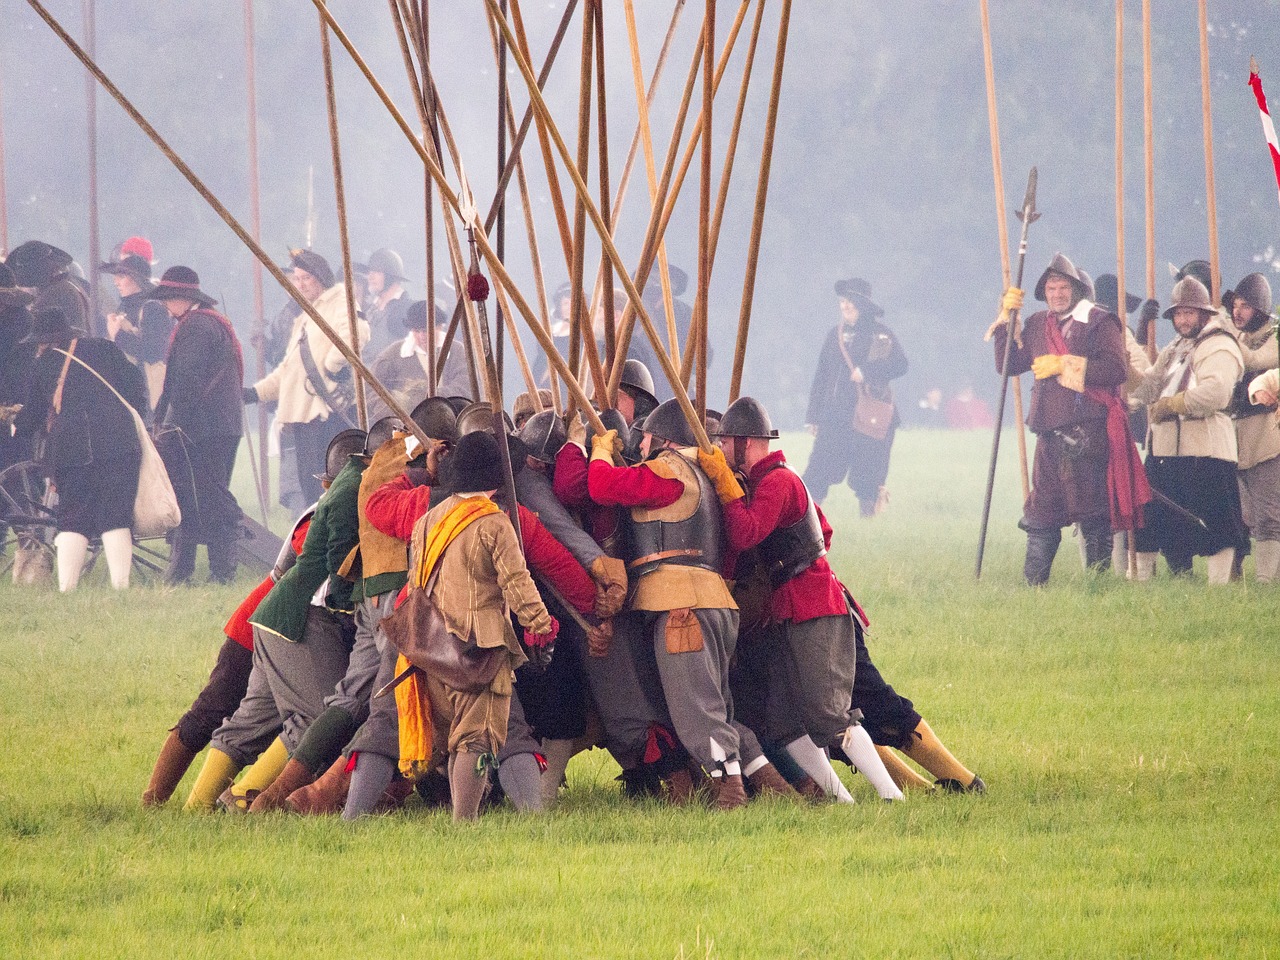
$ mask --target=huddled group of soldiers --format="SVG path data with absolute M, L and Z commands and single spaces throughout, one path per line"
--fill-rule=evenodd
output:
M 1210 263 L 1196 259 L 1177 271 L 1165 318 L 1172 321 L 1174 338 L 1153 357 L 1144 346 L 1155 341 L 1153 326 L 1161 315 L 1158 303 L 1126 294 L 1123 315 L 1137 314 L 1137 332 L 1121 320 L 1117 277 L 1101 275 L 1097 283 L 1058 252 L 1038 280 L 1034 295 L 1047 306 L 1016 324 L 1025 294 L 1014 287 L 1005 292 L 1001 313 L 987 335 L 994 338 L 996 369 L 1034 376 L 1027 425 L 1037 438 L 1030 490 L 1020 524 L 1028 535 L 1024 575 L 1032 586 L 1047 582 L 1064 526 L 1077 525 L 1086 567 L 1126 569 L 1139 581 L 1151 580 L 1162 554 L 1172 575 L 1191 574 L 1194 556 L 1206 557 L 1208 582 L 1218 585 L 1242 578 L 1242 560 L 1253 550 L 1257 582 L 1270 584 L 1280 578 L 1280 428 L 1276 419 L 1277 338 L 1270 283 L 1262 273 L 1249 273 L 1214 304 Z M 1146 462 L 1139 459 L 1134 441 L 1146 444 Z

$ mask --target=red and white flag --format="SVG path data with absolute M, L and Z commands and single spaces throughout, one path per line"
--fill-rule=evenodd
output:
M 1260 77 L 1255 60 L 1251 64 L 1251 75 L 1248 82 L 1253 91 L 1259 107 L 1264 134 L 1268 143 L 1273 164 L 1277 179 L 1278 197 L 1280 197 L 1280 143 L 1277 139 L 1277 134 L 1269 112 Z

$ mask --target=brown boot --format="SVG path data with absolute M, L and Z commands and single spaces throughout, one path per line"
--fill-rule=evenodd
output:
M 374 809 L 374 814 L 383 814 L 393 812 L 401 808 L 408 798 L 414 791 L 414 782 L 402 776 L 396 775 L 391 781 Z
M 197 754 L 183 744 L 176 730 L 170 730 L 157 759 L 148 784 L 142 795 L 142 806 L 147 807 L 163 805 L 171 796 Z
M 725 774 L 719 777 L 710 778 L 712 802 L 713 809 L 723 811 L 734 810 L 747 804 L 747 798 L 742 778 L 739 774 L 730 775 Z
M 339 756 L 326 772 L 312 783 L 301 787 L 288 794 L 285 801 L 286 805 L 295 812 L 304 815 L 326 815 L 340 813 L 345 803 L 351 779 L 347 758 Z
M 824 803 L 828 798 L 821 788 L 812 777 L 806 775 L 796 783 L 794 788 L 800 796 L 811 803 Z
M 772 764 L 767 763 L 763 767 L 748 776 L 747 787 L 752 796 L 772 795 L 785 797 L 795 800 L 800 798 L 798 792 L 786 781 Z
M 248 811 L 255 814 L 276 811 L 292 812 L 292 808 L 287 805 L 286 800 L 293 792 L 313 782 L 315 778 L 311 770 L 298 760 L 291 758 L 276 779 L 253 800 Z
M 666 798 L 672 805 L 685 805 L 691 801 L 695 793 L 695 789 L 691 773 L 684 767 L 677 767 L 665 777 L 666 793 Z

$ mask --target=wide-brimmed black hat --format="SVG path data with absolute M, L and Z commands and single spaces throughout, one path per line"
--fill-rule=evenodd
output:
M 51 295 L 48 291 L 43 291 L 36 296 L 31 308 L 33 318 L 29 335 L 25 338 L 24 343 L 45 344 L 62 342 L 75 334 L 70 322 L 56 295 Z
M 854 277 L 838 281 L 833 287 L 837 296 L 854 304 L 858 309 L 860 313 L 873 317 L 883 316 L 884 310 L 871 299 L 871 284 L 864 279 Z
M 427 317 L 427 301 L 419 300 L 412 303 L 408 306 L 403 316 L 402 322 L 406 330 L 428 330 Z M 434 321 L 435 325 L 447 324 L 449 317 L 437 303 L 434 307 Z
M 503 485 L 503 475 L 500 449 L 497 441 L 489 432 L 477 431 L 462 436 L 447 459 L 441 465 L 441 484 L 452 493 L 494 490 Z
M 314 251 L 298 248 L 294 248 L 289 251 L 290 255 L 290 263 L 284 270 L 300 269 L 314 277 L 326 291 L 336 283 L 335 275 L 330 265 L 324 257 Z
M 689 278 L 687 273 L 679 267 L 669 264 L 668 273 L 673 298 L 682 296 L 687 289 Z M 660 271 L 654 267 L 647 281 L 644 292 L 644 296 L 660 296 L 661 286 Z
M 1201 259 L 1195 259 L 1188 262 L 1180 268 L 1175 269 L 1171 263 L 1169 268 L 1171 275 L 1176 282 L 1190 276 L 1195 278 L 1207 289 L 1212 287 L 1212 267 L 1208 261 Z
M 141 284 L 151 283 L 151 266 L 149 262 L 140 256 L 131 254 L 118 259 L 105 262 L 99 265 L 99 271 L 105 273 L 131 276 Z
M 200 282 L 198 275 L 193 269 L 181 265 L 168 268 L 164 273 L 159 283 L 147 294 L 147 299 L 154 300 L 185 299 L 206 307 L 218 302 L 199 289 Z
M 34 240 L 25 242 L 12 250 L 4 262 L 13 272 L 18 286 L 37 288 L 47 286 L 66 273 L 74 259 L 71 255 L 62 250 L 42 241 Z
M 1118 312 L 1118 279 L 1116 275 L 1107 273 L 1099 275 L 1094 283 L 1095 303 Z M 1126 315 L 1136 309 L 1142 302 L 1142 298 L 1131 293 L 1126 289 L 1126 301 L 1124 313 Z
M 15 307 L 24 307 L 32 303 L 35 298 L 34 291 L 18 286 L 12 270 L 4 263 L 0 261 L 0 309 L 7 309 Z

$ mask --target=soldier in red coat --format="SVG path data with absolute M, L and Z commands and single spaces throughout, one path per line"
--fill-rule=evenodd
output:
M 732 469 L 726 459 L 746 475 L 747 495 L 723 504 L 728 543 L 735 551 L 754 551 L 755 571 L 738 568 L 739 576 L 763 575 L 769 588 L 759 616 L 755 646 L 766 653 L 766 739 L 781 746 L 826 792 L 851 801 L 816 745 L 844 755 L 871 782 L 883 799 L 902 799 L 902 785 L 929 786 L 886 749 L 898 748 L 935 775 L 944 790 L 982 792 L 986 786 L 949 753 L 913 706 L 882 678 L 866 651 L 864 636 L 870 622 L 825 560 L 833 531 L 800 477 L 788 466 L 782 450 L 770 451 L 770 443 L 777 435 L 763 406 L 751 397 L 741 397 L 727 410 L 719 428 L 719 456 L 702 457 L 714 478 Z M 739 650 L 752 645 L 752 638 L 741 636 Z

